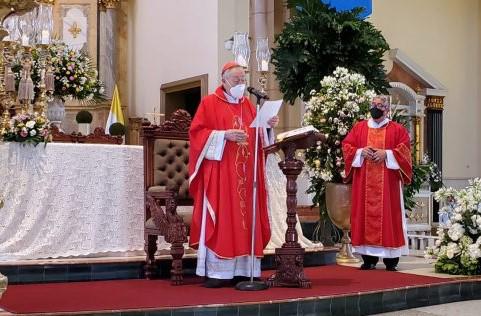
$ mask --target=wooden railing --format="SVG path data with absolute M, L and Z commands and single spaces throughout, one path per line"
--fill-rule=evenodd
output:
M 60 131 L 57 126 L 53 125 L 51 129 L 52 141 L 55 142 L 60 142 L 83 143 L 108 144 L 119 144 L 119 145 L 123 143 L 123 138 L 120 136 L 113 136 L 106 134 L 104 129 L 100 127 L 95 128 L 94 133 L 87 135 L 83 135 L 79 133 L 66 134 Z

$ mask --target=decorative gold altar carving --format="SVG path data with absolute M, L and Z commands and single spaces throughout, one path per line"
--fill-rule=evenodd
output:
M 428 95 L 427 97 L 426 95 L 425 104 L 426 108 L 431 109 L 439 110 L 443 110 L 444 108 L 444 96 L 440 96 Z

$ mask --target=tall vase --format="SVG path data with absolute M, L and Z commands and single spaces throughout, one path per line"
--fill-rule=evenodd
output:
M 60 130 L 61 128 L 61 124 L 65 117 L 65 105 L 63 100 L 59 98 L 55 97 L 53 100 L 48 102 L 47 115 L 48 120 L 53 124 L 57 126 Z
M 8 283 L 8 278 L 0 273 L 0 299 L 5 291 L 6 291 Z
M 90 123 L 78 123 L 78 132 L 82 134 L 83 135 L 89 135 L 90 133 Z
M 359 262 L 359 259 L 352 255 L 352 249 L 351 240 L 349 236 L 351 225 L 350 221 L 351 211 L 351 193 L 352 189 L 351 185 L 335 183 L 326 183 L 326 205 L 328 214 L 331 220 L 337 227 L 343 231 L 343 235 L 341 241 L 342 246 L 336 256 L 336 263 L 355 263 Z

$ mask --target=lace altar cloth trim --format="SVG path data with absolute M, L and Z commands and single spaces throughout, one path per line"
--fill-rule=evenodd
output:
M 281 160 L 278 154 L 271 154 L 267 156 L 266 167 L 266 185 L 268 192 L 269 215 L 271 230 L 271 239 L 265 250 L 273 250 L 282 247 L 285 239 L 285 235 L 287 228 L 286 217 L 287 219 L 287 209 L 286 200 L 287 196 L 286 189 L 286 184 L 287 180 L 278 165 Z M 297 220 L 296 228 L 298 235 L 298 241 L 302 247 L 309 248 L 322 249 L 322 243 L 315 243 L 311 241 L 303 235 L 302 229 L 298 217 Z
M 139 146 L 88 144 L 49 143 L 45 148 L 42 143 L 37 146 L 8 143 L 0 145 L 0 195 L 5 201 L 4 208 L 0 210 L 0 260 L 31 259 L 85 256 L 99 253 L 143 250 L 143 148 Z

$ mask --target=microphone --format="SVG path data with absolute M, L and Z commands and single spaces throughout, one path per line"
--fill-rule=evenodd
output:
M 254 88 L 249 86 L 248 88 L 247 86 L 247 91 L 251 94 L 255 95 L 258 99 L 264 99 L 269 100 L 269 96 L 267 94 L 260 91 Z

